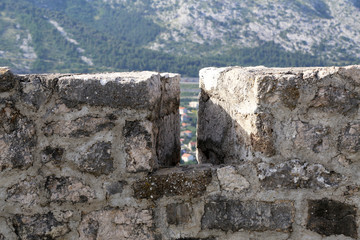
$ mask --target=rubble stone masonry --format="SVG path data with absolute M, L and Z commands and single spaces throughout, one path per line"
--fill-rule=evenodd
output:
M 274 240 L 291 239 L 296 240 L 311 239 L 320 240 L 359 239 L 360 221 L 360 111 L 360 65 L 350 67 L 274 69 L 261 67 L 247 68 L 236 67 L 222 68 L 207 68 L 200 71 L 200 85 L 201 91 L 198 126 L 198 158 L 202 164 L 195 166 L 178 166 L 180 159 L 180 117 L 178 111 L 180 99 L 180 75 L 151 72 L 80 74 L 15 75 L 5 68 L 0 68 L 0 239 L 48 239 L 193 240 Z

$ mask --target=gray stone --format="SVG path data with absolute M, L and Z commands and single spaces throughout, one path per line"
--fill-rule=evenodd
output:
M 346 128 L 343 131 L 340 138 L 339 139 L 339 147 L 342 152 L 349 153 L 351 154 L 358 153 L 360 149 L 360 123 L 358 120 L 357 122 L 353 122 L 348 124 Z
M 104 186 L 108 195 L 113 195 L 117 194 L 122 193 L 125 185 L 127 185 L 127 183 L 122 181 L 118 181 L 118 182 L 105 183 Z
M 225 166 L 227 167 L 222 167 L 217 169 L 217 176 L 219 180 L 220 186 L 222 191 L 236 192 L 240 192 L 244 190 L 249 188 L 250 184 L 247 180 L 236 171 L 235 167 L 229 166 Z
M 52 202 L 64 202 L 81 203 L 88 202 L 95 199 L 95 191 L 91 187 L 86 185 L 78 179 L 70 177 L 57 177 L 54 175 L 50 175 L 52 176 L 48 176 L 45 184 L 45 188 L 49 195 L 48 199 Z
M 56 165 L 58 165 L 62 163 L 64 152 L 65 151 L 64 148 L 54 147 L 56 148 L 50 147 L 52 146 L 47 146 L 41 153 L 42 158 L 42 162 L 45 163 L 52 162 Z
M 166 206 L 166 210 L 167 220 L 168 224 L 177 225 L 185 224 L 188 223 L 191 218 L 192 213 L 191 209 L 188 204 L 180 203 L 182 204 L 173 203 Z
M 63 236 L 70 231 L 70 230 L 67 224 L 63 222 L 59 222 L 54 216 L 53 213 L 50 212 L 42 215 L 38 214 L 32 216 L 16 215 L 12 218 L 12 224 L 15 230 L 15 232 L 20 239 L 30 240 L 37 239 L 54 239 L 58 237 L 62 237 Z
M 152 212 L 149 210 L 136 209 L 132 207 L 128 207 L 124 209 L 115 209 L 109 208 L 92 212 L 83 216 L 80 224 L 78 230 L 81 240 L 100 239 L 114 240 L 121 239 L 135 240 L 144 239 L 155 240 L 153 230 L 153 219 Z
M 287 161 L 276 165 L 266 163 L 262 163 L 258 164 L 258 176 L 262 187 L 266 189 L 287 188 L 287 189 L 308 188 L 328 188 L 338 186 L 342 179 L 342 176 L 338 173 L 332 171 L 328 171 L 323 165 L 319 164 L 310 164 L 306 162 L 294 159 L 296 160 Z
M 82 156 L 77 163 L 78 166 L 81 171 L 93 174 L 93 175 L 98 176 L 105 174 L 106 175 L 111 173 L 114 169 L 113 156 L 112 158 L 111 149 L 112 145 L 111 142 L 98 142 L 93 145 L 87 150 L 87 154 Z
M 127 154 L 126 163 L 127 171 L 130 172 L 152 171 L 157 161 L 157 157 L 155 153 L 154 139 L 152 134 L 153 126 L 152 122 L 146 121 L 143 122 L 139 121 L 127 121 L 123 130 L 123 134 L 125 138 L 125 150 Z
M 3 107 L 0 106 L 0 170 L 2 171 L 8 168 L 16 168 L 25 169 L 31 166 L 33 162 L 33 156 L 32 152 L 37 142 L 36 130 L 33 122 L 23 115 L 14 107 L 12 103 L 8 103 Z
M 116 124 L 110 119 L 114 119 L 115 116 L 111 115 L 105 118 L 91 115 L 86 115 L 88 116 L 80 117 L 74 120 L 61 120 L 54 122 L 49 122 L 45 123 L 45 125 L 42 130 L 47 137 L 51 136 L 56 135 L 63 137 L 71 137 L 73 138 L 88 137 L 92 135 L 97 132 L 105 130 L 111 130 Z
M 157 171 L 153 174 L 149 176 L 144 179 L 138 180 L 133 186 L 134 192 L 134 196 L 140 199 L 144 198 L 149 199 L 153 199 L 155 200 L 164 196 L 169 196 L 186 195 L 194 197 L 198 197 L 206 191 L 206 188 L 210 183 L 212 179 L 212 171 L 208 166 L 204 166 L 200 165 L 200 166 L 191 167 L 187 168 L 182 168 L 162 169 Z
M 39 203 L 40 192 L 39 188 L 43 185 L 35 178 L 30 178 L 29 176 L 29 178 L 14 185 L 7 189 L 7 196 L 6 201 L 14 203 L 18 203 L 24 206 L 25 206 L 29 207 Z
M 224 200 L 218 199 L 216 200 L 207 202 L 205 205 L 205 211 L 202 220 L 202 229 L 217 229 L 225 231 L 233 231 L 233 232 L 241 230 L 254 231 L 279 231 L 288 232 L 292 230 L 292 224 L 294 220 L 294 212 L 295 210 L 292 202 L 288 201 L 270 202 L 244 201 L 234 200 Z
M 120 73 L 98 74 L 64 76 L 59 78 L 59 93 L 60 97 L 68 107 L 75 107 L 81 104 L 88 104 L 94 106 L 104 106 L 116 108 L 147 109 L 151 109 L 159 103 L 161 94 L 161 89 L 160 74 L 153 72 L 132 72 L 128 73 Z
M 323 199 L 321 200 L 309 200 L 308 203 L 309 204 L 307 228 L 318 233 L 326 236 L 337 235 L 341 235 L 341 234 L 357 239 L 358 235 L 357 230 L 356 218 L 357 208 L 354 206 L 350 205 L 340 202 L 327 199 Z
M 9 69 L 5 68 L 0 68 L 0 93 L 3 92 L 8 91 L 14 88 L 15 84 L 15 78 L 11 71 Z

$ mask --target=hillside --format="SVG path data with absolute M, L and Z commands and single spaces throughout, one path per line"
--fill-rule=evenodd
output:
M 200 68 L 207 66 L 243 65 L 287 66 L 340 65 L 359 63 L 360 51 L 360 0 L 305 0 L 301 1 L 267 0 L 214 0 L 210 1 L 178 0 L 71 0 L 55 0 L 51 1 L 41 0 L 0 0 L 0 65 L 7 65 L 18 73 L 41 72 L 81 72 L 151 70 L 177 72 L 187 76 L 196 76 Z

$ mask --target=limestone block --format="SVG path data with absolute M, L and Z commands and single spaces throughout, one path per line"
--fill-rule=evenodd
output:
M 28 118 L 20 113 L 18 109 L 15 108 L 11 102 L 1 106 L 0 104 L 0 170 L 10 169 L 15 168 L 25 169 L 31 166 L 34 160 L 33 157 L 33 151 L 35 146 L 37 142 L 36 129 L 33 121 Z
M 3 92 L 8 91 L 14 88 L 15 84 L 15 78 L 11 71 L 9 69 L 5 68 L 0 68 L 0 93 Z
M 154 234 L 152 230 L 153 226 L 153 221 L 152 212 L 149 210 L 143 210 L 130 207 L 123 209 L 105 209 L 92 212 L 83 216 L 80 224 L 78 228 L 81 240 L 89 239 L 106 239 L 110 240 L 123 239 L 131 240 L 144 239 L 154 240 Z
M 217 199 L 215 200 L 211 200 L 205 204 L 205 211 L 202 220 L 202 229 L 217 229 L 225 231 L 231 231 L 235 232 L 240 230 L 257 231 L 280 231 L 287 232 L 291 231 L 294 218 L 294 210 L 293 203 L 289 201 L 269 202 L 248 201 L 232 200 L 225 200 Z
M 307 228 L 318 233 L 322 235 L 328 236 L 335 235 L 341 235 L 341 234 L 357 239 L 358 235 L 357 231 L 356 216 L 357 210 L 355 206 L 350 205 L 340 202 L 327 199 L 320 200 L 312 200 L 308 201 L 309 206 Z
M 56 177 L 55 174 L 47 177 L 45 185 L 45 189 L 46 189 L 49 195 L 49 200 L 52 202 L 65 202 L 80 203 L 89 202 L 95 198 L 95 191 L 91 187 L 86 185 L 78 179 L 70 177 Z
M 186 195 L 190 196 L 195 197 L 199 196 L 206 191 L 206 188 L 210 183 L 212 179 L 212 172 L 210 167 L 205 165 L 206 166 L 199 166 L 187 168 L 182 168 L 162 169 L 149 176 L 144 179 L 137 181 L 133 186 L 134 192 L 134 196 L 140 199 L 144 198 L 149 199 L 153 199 L 155 200 L 164 196 L 169 196 Z
M 168 224 L 177 225 L 185 224 L 188 223 L 191 218 L 192 211 L 191 210 L 190 206 L 187 204 L 182 203 L 176 204 L 178 203 L 173 203 L 166 206 L 166 212 L 167 220 Z
M 229 166 L 225 166 L 227 167 L 218 168 L 217 171 L 217 177 L 218 177 L 221 188 L 223 191 L 236 192 L 240 192 L 248 188 L 249 188 L 250 184 L 247 180 L 236 171 L 235 167 Z
M 261 183 L 261 186 L 266 189 L 286 188 L 290 189 L 305 188 L 328 188 L 338 186 L 342 179 L 341 175 L 337 173 L 332 171 L 328 171 L 323 165 L 319 164 L 309 164 L 309 163 L 297 160 L 291 160 L 272 166 L 267 163 L 262 163 L 258 164 L 258 177 Z
M 348 158 L 354 161 L 359 160 L 359 136 L 358 132 L 360 91 L 359 85 L 360 79 L 360 66 L 350 66 L 348 67 L 308 68 L 277 68 L 251 67 L 205 68 L 200 71 L 200 80 L 201 94 L 199 110 L 198 139 L 198 156 L 201 163 L 238 163 L 243 160 L 268 159 L 265 161 L 283 161 L 283 157 L 303 159 L 310 158 L 314 161 L 324 163 L 339 155 L 339 150 Z
M 57 220 L 52 212 L 42 215 L 40 214 L 30 216 L 20 215 L 15 215 L 12 219 L 12 224 L 14 228 L 16 233 L 20 239 L 54 239 L 58 237 L 62 237 L 63 236 L 70 231 L 67 223 Z

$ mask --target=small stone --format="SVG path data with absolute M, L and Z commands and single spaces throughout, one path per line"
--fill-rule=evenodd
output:
M 130 121 L 126 121 L 125 128 L 124 126 L 123 134 L 125 138 L 125 149 L 128 156 L 126 160 L 127 167 L 127 171 L 130 172 L 152 171 L 156 160 L 156 156 L 154 146 L 154 140 L 151 133 L 152 131 L 152 123 L 150 122 Z
M 305 147 L 315 153 L 320 153 L 329 149 L 329 142 L 330 142 L 329 138 L 330 128 L 326 126 L 320 125 L 322 124 L 316 125 L 311 125 L 311 124 L 299 121 L 295 121 L 294 123 L 296 127 L 296 130 L 298 134 L 296 135 L 294 141 L 296 149 L 297 148 L 301 147 Z
M 359 152 L 360 148 L 360 122 L 353 122 L 348 124 L 348 125 L 343 131 L 339 140 L 339 147 L 341 152 L 347 153 L 354 154 Z
M 64 236 L 66 233 L 70 232 L 68 225 L 62 222 L 57 221 L 54 217 L 53 213 L 49 212 L 49 213 L 43 215 L 37 214 L 32 216 L 16 215 L 12 218 L 12 222 L 15 232 L 20 239 L 25 239 L 29 240 L 34 239 L 53 239 Z
M 158 199 L 164 196 L 168 196 L 187 195 L 194 197 L 198 197 L 206 191 L 206 188 L 210 183 L 212 179 L 212 175 L 211 168 L 204 166 L 199 165 L 194 167 L 186 168 L 180 168 L 162 169 L 157 171 L 153 174 L 149 176 L 144 179 L 138 181 L 133 185 L 134 193 L 135 198 L 143 199 L 144 198 L 154 200 Z
M 15 78 L 11 71 L 9 69 L 5 68 L 0 68 L 0 93 L 3 92 L 8 91 L 14 88 L 15 84 Z
M 307 228 L 318 233 L 327 236 L 344 234 L 343 235 L 357 239 L 358 235 L 357 233 L 356 214 L 357 210 L 355 206 L 350 205 L 335 201 L 326 199 L 320 200 L 309 200 L 308 202 L 309 206 Z
M 167 220 L 168 224 L 177 225 L 179 225 L 188 223 L 191 218 L 192 211 L 191 210 L 188 205 L 189 204 L 181 204 L 173 203 L 166 206 L 166 208 Z
M 153 228 L 154 223 L 153 220 L 152 212 L 148 210 L 142 210 L 131 207 L 128 207 L 124 209 L 106 209 L 92 212 L 83 216 L 80 224 L 78 228 L 81 240 L 90 239 L 122 239 L 135 240 L 142 239 L 155 240 Z
M 83 184 L 80 180 L 69 177 L 57 177 L 54 175 L 50 175 L 52 176 L 47 177 L 45 187 L 49 194 L 49 200 L 53 202 L 64 202 L 81 203 L 88 202 L 95 199 L 95 191 L 89 186 Z
M 40 183 L 34 178 L 30 178 L 29 176 L 29 178 L 14 185 L 7 190 L 7 196 L 6 201 L 20 203 L 18 204 L 24 205 L 28 207 L 38 204 L 39 200 L 40 191 L 39 189 Z
M 244 177 L 237 173 L 235 167 L 231 166 L 228 166 L 217 169 L 217 174 L 220 184 L 221 188 L 223 191 L 236 192 L 240 192 L 244 190 L 245 189 L 249 188 L 250 184 L 249 183 Z
M 111 149 L 112 145 L 111 142 L 98 142 L 93 145 L 87 150 L 87 154 L 82 156 L 77 162 L 77 164 L 81 171 L 93 174 L 93 175 L 98 176 L 105 174 L 106 175 L 111 173 L 114 169 L 113 163 L 113 159 L 111 153 Z
M 59 165 L 62 161 L 63 156 L 64 152 L 64 149 L 62 148 L 54 148 L 50 146 L 47 146 L 42 152 L 42 161 L 43 163 L 47 163 L 51 161 L 54 162 L 55 165 Z
M 288 201 L 270 202 L 246 201 L 245 202 L 237 200 L 224 200 L 218 199 L 216 200 L 207 202 L 205 205 L 204 214 L 202 218 L 202 229 L 217 229 L 225 231 L 231 231 L 235 232 L 240 230 L 255 231 L 280 231 L 287 232 L 291 231 L 294 218 L 294 214 L 295 210 L 292 202 Z
M 113 195 L 117 194 L 122 193 L 124 186 L 124 185 L 128 184 L 126 182 L 118 181 L 119 182 L 105 183 L 104 186 L 106 190 L 107 194 L 112 195 Z

